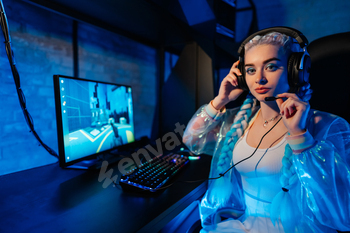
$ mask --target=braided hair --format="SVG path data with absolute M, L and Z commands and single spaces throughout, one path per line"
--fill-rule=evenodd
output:
M 235 117 L 232 125 L 230 129 L 227 133 L 225 138 L 224 145 L 221 150 L 217 165 L 217 173 L 222 174 L 228 170 L 232 159 L 232 152 L 235 145 L 238 139 L 242 136 L 244 131 L 248 125 L 248 121 L 252 114 L 252 108 L 255 106 L 256 102 L 252 95 L 248 95 L 246 99 L 241 106 L 239 111 Z
M 203 203 L 209 202 L 215 206 L 224 206 L 229 205 L 230 199 L 234 196 L 238 199 L 242 200 L 243 197 L 240 192 L 238 192 L 227 186 L 228 182 L 232 185 L 230 178 L 231 178 L 231 173 L 232 153 L 234 147 L 239 138 L 243 135 L 244 130 L 248 127 L 248 122 L 252 114 L 254 108 L 258 102 L 253 96 L 248 94 L 240 109 L 234 118 L 230 130 L 226 133 L 222 148 L 218 151 L 217 156 L 213 158 L 211 170 L 211 176 L 213 180 L 210 184 L 209 182 L 210 187 L 207 192 L 206 197 L 202 199 L 202 207 L 208 205 Z M 210 222 L 215 222 L 215 220 L 211 220 Z M 231 171 L 227 174 L 225 174 L 229 171 Z

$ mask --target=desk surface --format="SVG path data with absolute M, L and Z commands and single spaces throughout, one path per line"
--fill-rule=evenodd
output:
M 119 186 L 110 185 L 106 188 L 102 188 L 102 183 L 98 181 L 99 170 L 93 171 L 62 169 L 56 164 L 46 166 L 3 176 L 0 177 L 1 190 L 0 195 L 0 232 L 119 232 L 123 233 L 136 232 L 155 232 L 159 230 L 191 203 L 201 197 L 206 189 L 206 182 L 186 183 L 178 181 L 197 180 L 208 178 L 211 157 L 203 154 L 200 160 L 192 160 L 186 168 L 175 177 L 173 185 L 158 193 L 139 193 L 123 191 Z M 112 175 L 117 175 L 115 167 Z

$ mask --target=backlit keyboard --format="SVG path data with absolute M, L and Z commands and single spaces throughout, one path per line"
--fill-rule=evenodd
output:
M 174 153 L 169 154 L 157 156 L 135 168 L 122 176 L 119 183 L 124 188 L 135 188 L 141 190 L 147 190 L 153 192 L 158 190 L 162 187 L 173 177 L 178 173 L 178 171 L 182 170 L 186 164 L 188 164 L 189 160 L 187 156 Z

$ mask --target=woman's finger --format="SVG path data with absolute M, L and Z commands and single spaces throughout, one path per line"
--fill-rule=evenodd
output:
M 282 113 L 282 104 L 284 103 L 282 99 L 276 99 L 276 102 L 279 108 L 280 112 L 281 115 Z
M 239 60 L 238 59 L 235 63 L 234 62 L 231 68 L 231 69 L 236 68 L 237 68 L 238 64 L 239 64 Z
M 282 105 L 283 111 L 285 112 L 287 117 L 289 117 L 293 116 L 299 111 L 304 111 L 307 107 L 308 103 L 306 102 L 304 102 L 298 99 L 288 98 Z
M 230 70 L 230 73 L 237 74 L 235 75 L 241 76 L 242 74 L 240 70 L 238 68 L 239 60 L 234 63 L 233 64 Z
M 294 104 L 289 104 L 291 105 L 287 106 L 288 113 L 288 117 L 290 117 L 294 116 L 294 115 L 296 112 L 296 106 L 295 108 Z
M 236 87 L 238 84 L 236 76 L 231 74 L 228 74 L 226 77 L 227 81 L 233 86 Z
M 278 94 L 277 97 L 288 98 L 299 99 L 300 101 L 300 98 L 294 93 L 280 93 L 282 94 Z
M 292 112 L 289 106 L 291 105 L 291 98 L 288 98 L 288 99 L 284 101 L 281 105 L 281 114 L 287 116 L 285 117 L 289 117 L 290 116 Z

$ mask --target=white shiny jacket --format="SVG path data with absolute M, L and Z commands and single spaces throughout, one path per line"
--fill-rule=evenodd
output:
M 348 122 L 337 116 L 324 112 L 310 109 L 308 117 L 307 129 L 313 141 L 313 146 L 293 156 L 293 165 L 299 179 L 298 185 L 289 191 L 294 205 L 299 209 L 301 216 L 294 216 L 299 221 L 295 231 L 302 232 L 323 232 L 350 231 L 350 128 Z M 213 155 L 210 174 L 209 178 L 219 177 L 216 166 L 226 134 L 230 129 L 234 117 L 240 108 L 232 109 L 222 112 L 212 110 L 209 105 L 204 105 L 193 116 L 184 132 L 183 141 L 193 153 Z M 229 171 L 229 175 L 221 178 L 221 186 L 224 185 L 225 189 L 218 196 L 216 180 L 209 181 L 208 189 L 200 204 L 200 212 L 203 228 L 209 228 L 216 224 L 215 215 L 220 210 L 230 210 L 238 216 L 245 210 L 245 204 L 240 175 L 234 168 Z M 259 110 L 259 105 L 252 108 L 251 121 Z M 283 210 L 284 206 L 279 206 Z

